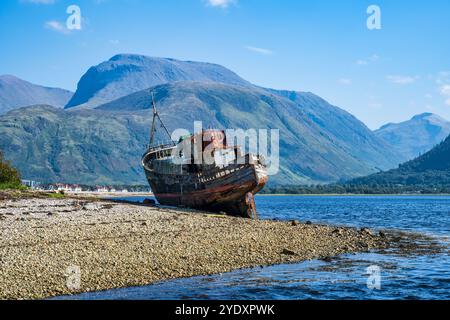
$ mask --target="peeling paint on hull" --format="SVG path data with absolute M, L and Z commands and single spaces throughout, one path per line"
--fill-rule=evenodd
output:
M 260 191 L 268 181 L 265 167 L 256 156 L 246 154 L 244 164 L 232 163 L 223 168 L 204 165 L 195 173 L 190 173 L 187 165 L 177 165 L 173 173 L 161 172 L 156 162 L 161 161 L 167 161 L 162 153 L 161 159 L 157 159 L 152 152 L 148 152 L 144 155 L 142 163 L 149 183 L 156 198 L 161 205 L 180 206 L 215 212 L 222 212 L 233 215 L 251 218 L 256 216 L 256 208 L 254 202 L 253 195 Z

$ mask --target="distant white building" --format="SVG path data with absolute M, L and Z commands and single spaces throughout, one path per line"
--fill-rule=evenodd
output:
M 24 185 L 29 187 L 33 189 L 36 189 L 39 184 L 40 186 L 40 183 L 35 181 L 29 180 L 21 180 L 21 183 Z
M 57 187 L 57 191 L 72 192 L 73 190 L 73 188 L 69 185 L 58 185 Z

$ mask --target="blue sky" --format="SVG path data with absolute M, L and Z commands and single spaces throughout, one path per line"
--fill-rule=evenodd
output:
M 373 129 L 385 123 L 403 121 L 418 113 L 434 112 L 450 120 L 450 0 L 425 1 L 387 0 L 296 1 L 286 0 L 73 0 L 3 0 L 0 4 L 0 74 L 12 74 L 34 83 L 75 90 L 77 81 L 88 68 L 110 58 L 117 53 L 133 53 L 182 59 L 212 62 L 226 66 L 253 83 L 267 87 L 313 92 L 353 114 Z M 72 4 L 80 6 L 82 18 L 81 30 L 67 30 L 65 21 L 69 17 L 65 10 Z M 366 25 L 368 5 L 377 4 L 381 10 L 381 30 L 369 30 Z

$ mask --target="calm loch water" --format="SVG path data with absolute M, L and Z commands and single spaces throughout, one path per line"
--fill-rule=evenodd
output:
M 203 276 L 160 282 L 152 285 L 81 294 L 69 298 L 82 299 L 450 299 L 450 256 L 446 253 L 403 256 L 392 253 L 365 253 L 340 256 L 329 261 L 308 261 L 300 263 L 241 270 L 219 275 Z M 256 200 L 259 214 L 262 219 L 298 220 L 319 223 L 361 227 L 366 226 L 377 229 L 395 229 L 422 233 L 436 237 L 444 244 L 449 245 L 450 227 L 450 196 L 445 196 L 258 196 Z M 379 271 L 379 283 L 368 272 L 368 268 Z

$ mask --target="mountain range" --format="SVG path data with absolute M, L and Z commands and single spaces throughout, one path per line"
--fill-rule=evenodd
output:
M 310 93 L 299 94 L 303 100 L 300 104 L 269 91 L 254 87 L 244 87 L 217 83 L 189 82 L 177 82 L 147 89 L 98 107 L 97 110 L 132 113 L 138 110 L 149 110 L 151 101 L 151 92 L 154 92 L 161 117 L 170 131 L 179 128 L 186 128 L 192 132 L 193 121 L 202 121 L 204 127 L 221 128 L 267 128 L 280 130 L 280 143 L 281 173 L 273 180 L 277 182 L 297 183 L 311 183 L 319 181 L 331 181 L 375 171 L 375 167 L 390 168 L 393 163 L 386 159 L 396 158 L 363 124 L 340 109 L 335 109 L 325 101 Z M 343 133 L 331 126 L 324 128 L 318 124 L 322 118 L 324 122 L 335 122 L 337 128 L 347 125 L 344 121 L 352 121 L 349 132 Z M 319 108 L 315 108 L 313 104 L 317 104 L 335 115 L 331 117 Z M 345 141 L 341 138 L 345 134 Z
M 425 113 L 415 116 L 407 121 L 399 123 L 390 123 L 383 126 L 379 129 L 375 131 L 375 134 L 391 145 L 394 150 L 401 156 L 403 161 L 407 161 L 413 159 L 430 150 L 444 140 L 450 135 L 450 122 L 437 115 L 430 113 Z
M 422 155 L 412 160 L 400 165 L 398 168 L 364 177 L 355 179 L 349 182 L 349 184 L 358 185 L 378 185 L 382 186 L 386 185 L 411 186 L 417 185 L 431 187 L 450 186 L 450 137 L 447 137 L 445 140 L 429 151 Z
M 11 75 L 0 75 L 0 115 L 18 107 L 27 106 L 37 104 L 49 104 L 58 107 L 64 107 L 72 96 L 74 93 L 63 89 L 45 87 L 28 82 Z
M 0 117 L 0 148 L 26 178 L 40 181 L 88 184 L 146 184 L 139 160 L 148 141 L 151 118 L 151 94 L 154 94 L 160 115 L 169 129 L 184 128 L 192 131 L 193 121 L 202 121 L 204 127 L 223 128 L 233 128 L 280 129 L 280 173 L 270 179 L 270 184 L 304 184 L 321 183 L 353 178 L 396 167 L 405 157 L 395 148 L 393 143 L 379 132 L 374 133 L 354 116 L 311 93 L 275 90 L 255 86 L 224 67 L 213 64 L 125 54 L 120 54 L 88 70 L 80 80 L 76 91 L 66 104 L 65 110 L 58 108 L 62 104 L 41 102 L 37 105 L 12 111 Z

